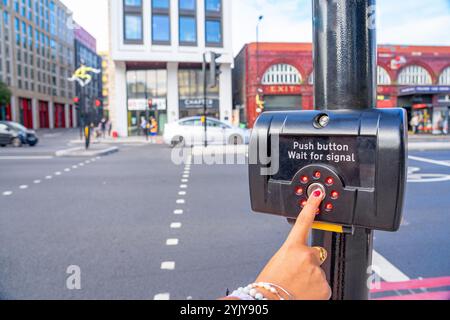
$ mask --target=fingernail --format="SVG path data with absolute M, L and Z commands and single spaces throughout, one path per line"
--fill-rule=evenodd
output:
M 320 198 L 322 196 L 322 192 L 320 190 L 316 190 L 313 194 L 314 197 L 316 198 Z

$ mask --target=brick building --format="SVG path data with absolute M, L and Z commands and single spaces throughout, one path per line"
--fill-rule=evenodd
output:
M 240 121 L 252 127 L 260 112 L 264 111 L 314 109 L 313 88 L 314 78 L 313 74 L 312 43 L 252 43 L 244 46 L 235 59 L 235 68 L 233 74 L 233 96 L 235 108 L 239 111 Z M 412 130 L 419 133 L 447 134 L 450 103 L 450 47 L 408 46 L 380 45 L 378 52 L 378 107 L 382 108 L 395 107 L 402 107 L 406 109 L 410 118 L 415 120 L 417 124 Z M 262 110 L 260 101 L 265 102 Z

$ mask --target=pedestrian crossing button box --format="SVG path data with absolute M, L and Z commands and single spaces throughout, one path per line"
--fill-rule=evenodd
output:
M 253 211 L 281 216 L 291 219 L 296 219 L 314 190 L 323 190 L 326 194 L 317 219 L 320 222 L 350 227 L 361 227 L 373 230 L 394 231 L 398 230 L 401 222 L 407 173 L 407 127 L 406 112 L 402 109 L 370 109 L 361 111 L 347 110 L 329 111 L 266 112 L 259 117 L 252 132 L 249 153 L 249 174 L 251 203 Z

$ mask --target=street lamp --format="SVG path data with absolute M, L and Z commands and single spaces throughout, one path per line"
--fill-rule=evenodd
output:
M 256 42 L 257 46 L 256 59 L 256 66 L 257 78 L 258 86 L 260 85 L 259 66 L 259 27 L 261 22 L 264 18 L 263 14 L 258 17 L 258 20 L 256 26 Z

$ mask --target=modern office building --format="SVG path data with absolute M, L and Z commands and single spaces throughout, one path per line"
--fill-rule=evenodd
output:
M 76 126 L 76 112 L 72 105 L 72 98 L 74 94 L 74 84 L 67 80 L 73 71 L 74 63 L 74 43 L 72 23 L 72 13 L 61 2 L 54 0 L 1 0 L 0 8 L 0 78 L 12 91 L 11 103 L 0 107 L 0 118 L 19 122 L 30 128 L 66 128 Z
M 156 116 L 161 133 L 165 124 L 189 116 L 203 114 L 203 88 L 202 65 L 204 52 L 214 52 L 222 55 L 219 60 L 221 73 L 218 86 L 207 91 L 208 115 L 228 122 L 232 120 L 232 68 L 233 59 L 231 25 L 231 10 L 232 0 L 109 0 L 111 57 L 114 64 L 114 88 L 110 94 L 110 109 L 115 109 L 113 125 L 121 136 L 138 134 L 140 119 L 148 114 Z
M 235 108 L 240 110 L 240 120 L 252 128 L 256 119 L 262 111 L 314 109 L 313 90 L 314 79 L 313 70 L 312 43 L 252 43 L 244 46 L 235 59 L 235 67 L 233 73 L 234 92 L 233 96 Z M 378 51 L 378 98 L 377 107 L 382 108 L 402 107 L 406 109 L 410 119 L 415 116 L 419 123 L 416 132 L 423 133 L 448 134 L 448 127 L 450 100 L 450 47 L 380 45 Z M 265 103 L 261 109 L 261 101 Z
M 81 26 L 75 23 L 76 27 L 74 30 L 74 50 L 75 68 L 78 68 L 83 65 L 102 71 L 102 58 L 97 52 L 97 43 L 95 38 Z M 81 97 L 81 90 L 83 90 L 84 99 L 88 110 L 93 111 L 94 117 L 92 121 L 96 122 L 100 121 L 103 116 L 103 91 L 102 72 L 98 73 L 89 73 L 92 78 L 91 82 L 82 89 L 79 85 L 76 85 L 75 93 L 77 97 Z M 97 106 L 95 101 L 100 101 L 101 105 Z

